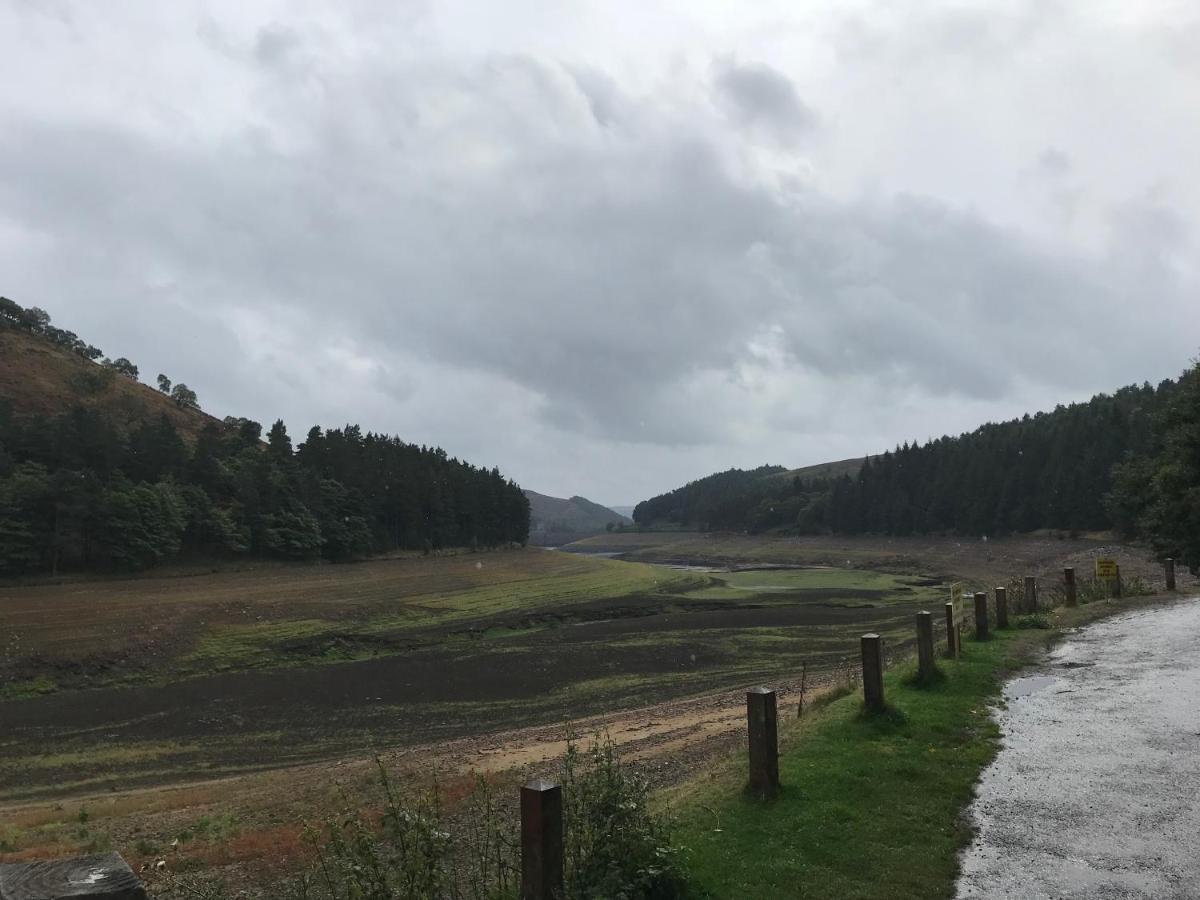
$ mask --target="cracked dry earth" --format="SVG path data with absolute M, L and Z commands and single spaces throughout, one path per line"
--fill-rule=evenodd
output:
M 1002 751 L 983 776 L 970 816 L 979 833 L 963 857 L 957 897 L 1052 900 L 1182 900 L 1200 895 L 1200 596 L 1125 614 L 1082 628 L 1051 653 L 1040 669 L 1005 686 L 1005 705 L 996 714 L 1004 735 Z

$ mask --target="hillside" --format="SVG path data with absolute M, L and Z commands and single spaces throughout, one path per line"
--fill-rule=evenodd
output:
M 610 509 L 578 496 L 565 499 L 552 497 L 529 490 L 524 490 L 525 496 L 529 499 L 531 520 L 530 539 L 532 543 L 543 545 L 554 545 L 605 530 L 609 524 L 630 524 L 631 520 Z
M 776 530 L 805 534 L 906 534 L 945 533 L 996 535 L 1038 530 L 1095 531 L 1120 527 L 1126 534 L 1141 515 L 1135 491 L 1124 489 L 1112 500 L 1114 466 L 1142 458 L 1153 448 L 1159 421 L 1190 372 L 1178 379 L 1165 381 L 1157 387 L 1133 385 L 1074 404 L 1000 423 L 988 423 L 969 433 L 900 447 L 877 456 L 791 470 L 767 466 L 752 471 L 732 470 L 712 475 L 638 504 L 633 517 L 642 526 L 668 524 L 685 528 L 758 532 Z
M 803 480 L 826 479 L 838 478 L 844 475 L 853 476 L 857 475 L 863 464 L 863 456 L 854 458 L 811 465 L 785 471 L 772 476 L 774 478 L 791 480 L 798 477 Z
M 101 413 L 108 423 L 127 433 L 139 424 L 165 415 L 182 437 L 194 440 L 205 426 L 220 422 L 200 410 L 180 406 L 165 394 L 34 334 L 0 327 L 0 405 L 5 405 L 18 417 L 51 417 L 80 406 Z
M 311 428 L 296 446 L 281 419 L 265 432 L 261 423 L 233 416 L 218 421 L 200 411 L 197 397 L 185 384 L 159 379 L 168 395 L 139 383 L 137 364 L 123 357 L 101 359 L 104 351 L 51 322 L 49 312 L 0 297 L 0 576 L 71 570 L 124 571 L 145 569 L 179 558 L 208 560 L 241 556 L 340 561 L 400 550 L 503 546 L 528 540 L 529 504 L 519 487 L 497 470 L 449 457 L 445 451 L 351 425 L 336 429 Z

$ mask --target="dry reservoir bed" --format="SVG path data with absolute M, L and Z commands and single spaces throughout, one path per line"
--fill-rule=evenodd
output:
M 0 589 L 0 622 L 6 635 L 4 699 L 0 700 L 0 800 L 14 801 L 206 778 L 569 719 L 784 676 L 806 660 L 814 672 L 835 668 L 854 652 L 856 635 L 870 628 L 905 639 L 913 611 L 938 601 L 945 591 L 935 576 L 825 568 L 695 572 L 536 550 L 429 559 L 388 560 L 341 567 L 261 569 L 191 576 Z

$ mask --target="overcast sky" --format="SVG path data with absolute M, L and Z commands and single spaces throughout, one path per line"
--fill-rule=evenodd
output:
M 1200 9 L 1195 2 L 987 2 L 596 2 L 346 0 L 281 2 L 0 0 L 0 294 L 49 310 L 57 324 L 138 365 L 149 383 L 159 371 L 190 385 L 210 413 L 285 420 L 297 441 L 312 424 L 358 423 L 501 470 L 540 492 L 627 504 L 720 469 L 778 463 L 793 466 L 855 456 L 1178 373 L 1200 350 Z

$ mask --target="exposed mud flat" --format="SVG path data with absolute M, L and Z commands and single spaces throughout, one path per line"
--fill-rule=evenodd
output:
M 68 691 L 0 702 L 0 801 L 19 801 L 91 791 L 185 782 L 368 752 L 374 747 L 416 746 L 534 725 L 546 725 L 789 675 L 804 660 L 815 679 L 834 670 L 855 651 L 854 636 L 865 628 L 906 635 L 917 600 L 904 585 L 892 590 L 835 587 L 747 590 L 738 598 L 693 599 L 650 594 L 627 595 L 384 635 L 347 631 L 279 642 L 278 651 L 296 655 L 297 665 L 198 676 L 160 683 Z M 376 658 L 314 664 L 325 652 L 381 652 Z
M 996 714 L 1004 734 L 1004 749 L 984 775 L 970 815 L 979 832 L 963 859 L 958 898 L 1064 898 L 1181 900 L 1200 897 L 1200 683 L 1200 597 L 1156 609 L 1134 612 L 1086 627 L 1058 648 L 1036 675 L 1013 680 L 1005 689 L 1006 706 Z

